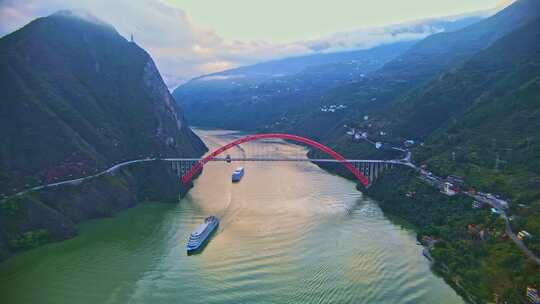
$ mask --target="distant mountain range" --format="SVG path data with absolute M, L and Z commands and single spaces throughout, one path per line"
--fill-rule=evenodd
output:
M 197 78 L 177 88 L 172 94 L 195 125 L 236 129 L 265 130 L 279 129 L 284 130 L 311 130 L 313 125 L 321 125 L 326 131 L 328 123 L 340 124 L 341 117 L 354 115 L 359 107 L 364 111 L 377 108 L 400 99 L 407 92 L 425 84 L 432 78 L 462 63 L 479 51 L 489 46 L 495 41 L 535 18 L 537 2 L 520 0 L 493 16 L 480 21 L 475 20 L 452 27 L 447 31 L 433 35 L 419 42 L 393 44 L 362 51 L 320 55 L 286 59 L 249 66 Z M 350 107 L 330 122 L 325 115 L 319 124 L 320 108 L 337 103 Z M 317 138 L 324 134 L 314 133 Z
M 329 89 L 364 77 L 366 73 L 376 70 L 411 46 L 413 42 L 403 42 L 377 47 L 372 49 L 359 51 L 291 58 L 251 66 L 200 77 L 185 84 L 175 90 L 172 94 L 186 110 L 195 125 L 242 129 L 254 129 L 279 119 L 283 113 L 290 113 L 304 108 L 316 98 Z M 246 120 L 244 115 L 252 118 Z
M 479 52 L 491 46 L 494 42 L 537 18 L 540 2 L 533 0 L 521 0 L 515 2 L 507 8 L 492 16 L 455 32 L 435 34 L 419 42 L 402 54 L 386 64 L 380 69 L 369 74 L 358 83 L 347 84 L 327 91 L 320 97 L 319 106 L 313 106 L 311 112 L 289 119 L 292 123 L 288 126 L 286 130 L 312 130 L 310 135 L 323 138 L 329 129 L 327 124 L 331 124 L 335 127 L 341 127 L 344 120 L 348 121 L 360 118 L 371 113 L 384 112 L 394 112 L 394 104 L 400 101 L 415 89 L 420 89 L 428 85 L 434 79 L 449 71 L 456 69 Z M 318 107 L 336 103 L 341 103 L 347 105 L 349 110 L 338 113 L 330 118 L 319 111 Z M 320 119 L 324 128 L 317 128 Z
M 303 71 L 307 68 L 311 67 L 331 64 L 352 62 L 365 59 L 369 57 L 373 58 L 375 54 L 382 57 L 394 54 L 396 47 L 390 47 L 376 48 L 377 52 L 364 52 L 367 49 L 348 51 L 312 54 L 273 60 L 227 70 L 220 72 L 205 75 L 192 79 L 191 82 L 196 82 L 199 80 L 224 80 L 228 76 L 241 76 L 246 79 L 261 77 L 261 78 L 293 75 Z M 436 19 L 421 21 L 409 26 L 413 29 L 407 29 L 412 32 L 417 31 L 425 31 L 426 28 L 430 28 L 436 31 L 445 32 L 459 30 L 482 19 L 482 17 L 476 16 L 468 16 L 464 17 L 455 17 L 448 20 L 440 20 Z M 412 45 L 415 41 L 403 41 L 404 46 Z M 401 32 L 397 29 L 392 34 L 397 35 Z M 396 43 L 397 46 L 402 43 Z M 406 31 L 402 28 L 401 31 Z
M 368 73 L 376 71 L 411 47 L 416 41 L 407 41 L 384 45 L 365 50 L 317 54 L 280 59 L 202 76 L 194 79 L 174 90 L 173 95 L 182 106 L 194 125 L 242 129 L 255 129 L 279 120 L 283 113 L 302 111 L 327 90 L 350 83 L 355 83 L 364 78 Z M 444 31 L 452 31 L 461 29 L 481 19 L 480 17 L 463 17 L 453 21 L 443 21 L 437 20 L 421 23 L 421 27 L 432 27 Z M 253 120 L 249 120 L 239 117 L 248 111 Z

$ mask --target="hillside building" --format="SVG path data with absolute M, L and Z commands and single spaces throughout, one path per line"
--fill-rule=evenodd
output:
M 449 196 L 455 196 L 458 192 L 458 190 L 456 186 L 449 182 L 444 182 L 446 183 L 443 183 L 442 191 L 441 192 L 446 195 Z
M 528 232 L 524 230 L 520 231 L 517 235 L 518 239 L 523 240 L 532 238 L 532 235 Z
M 531 286 L 527 286 L 526 291 L 527 300 L 532 304 L 540 304 L 540 296 L 537 289 L 535 287 Z

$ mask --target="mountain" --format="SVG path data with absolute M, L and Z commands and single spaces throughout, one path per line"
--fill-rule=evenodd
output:
M 357 112 L 340 114 L 322 112 L 304 117 L 302 128 L 295 129 L 297 133 L 320 136 L 323 142 L 348 158 L 363 159 L 387 159 L 399 156 L 352 138 L 345 133 L 352 127 L 367 132 L 371 140 L 402 146 L 405 139 L 414 139 L 419 144 L 411 149 L 414 162 L 440 177 L 452 175 L 463 176 L 465 183 L 461 188 L 491 193 L 509 202 L 510 207 L 507 213 L 510 226 L 515 233 L 525 230 L 535 237 L 523 241 L 528 249 L 540 257 L 540 190 L 540 39 L 540 12 L 536 18 L 496 40 L 492 44 L 413 89 L 402 93 L 396 100 L 370 112 L 359 106 Z M 450 198 L 418 177 L 418 171 L 396 169 L 385 171 L 370 188 L 360 190 L 374 199 L 385 213 L 406 221 L 416 231 L 419 241 L 428 236 L 436 239 L 437 243 L 430 251 L 434 260 L 433 267 L 468 303 L 526 303 L 526 286 L 540 286 L 540 266 L 526 255 L 510 240 L 504 218 L 492 214 L 489 204 L 477 209 L 472 207 L 473 199 L 465 195 L 458 195 Z M 341 174 L 340 168 L 325 167 Z M 310 156 L 316 157 L 316 151 L 311 151 Z M 345 102 L 336 98 L 334 102 Z
M 479 51 L 488 47 L 497 40 L 535 19 L 540 8 L 540 2 L 536 0 L 519 0 L 494 15 L 481 21 L 454 32 L 445 32 L 432 35 L 421 41 L 380 70 L 380 74 L 397 74 L 403 78 L 430 78 L 435 74 L 463 62 Z
M 112 27 L 87 14 L 64 11 L 47 17 L 36 19 L 19 30 L 0 39 L 0 193 L 6 196 L 29 187 L 88 175 L 125 160 L 156 156 L 195 157 L 204 153 L 206 147 L 190 129 L 179 108 L 170 94 L 149 54 L 134 43 L 126 40 Z M 167 191 L 171 198 L 177 197 L 181 186 L 169 166 L 157 164 L 156 168 L 138 169 L 94 182 L 83 183 L 81 190 L 73 189 L 43 191 L 3 202 L 0 208 L 0 253 L 2 257 L 2 243 L 8 243 L 8 251 L 16 250 L 33 231 L 44 231 L 52 240 L 65 238 L 75 232 L 74 224 L 84 219 L 111 215 L 123 208 L 131 206 L 139 200 L 160 196 L 159 190 Z M 148 185 L 161 185 L 151 194 Z
M 313 54 L 301 56 L 291 57 L 263 62 L 252 65 L 231 69 L 224 71 L 210 74 L 195 78 L 191 81 L 204 80 L 208 80 L 208 78 L 219 78 L 219 76 L 240 76 L 243 78 L 252 78 L 261 77 L 268 78 L 280 76 L 294 75 L 310 67 L 337 63 L 350 62 L 364 59 L 366 57 L 373 58 L 374 55 L 383 56 L 392 56 L 401 43 L 390 44 L 390 47 L 385 47 L 377 48 L 376 52 L 366 52 L 365 50 L 345 51 L 341 52 Z M 406 45 L 407 43 L 402 43 Z
M 80 174 L 84 171 L 102 167 L 124 159 L 135 159 L 141 156 L 164 155 L 172 156 L 185 155 L 193 156 L 199 153 L 201 144 L 190 130 L 181 113 L 168 92 L 150 56 L 135 44 L 124 39 L 110 26 L 84 20 L 66 11 L 44 18 L 37 19 L 20 30 L 0 40 L 1 83 L 0 96 L 1 103 L 0 120 L 0 166 L 2 175 L 0 192 L 7 192 L 26 183 L 46 181 L 56 178 L 56 172 L 60 171 L 64 174 Z
M 534 0 L 519 0 L 494 15 L 457 31 L 435 34 L 428 37 L 412 46 L 405 52 L 386 64 L 380 69 L 368 74 L 360 81 L 339 86 L 326 91 L 319 99 L 320 106 L 304 110 L 302 115 L 287 119 L 289 124 L 280 123 L 279 129 L 286 131 L 302 130 L 303 134 L 317 138 L 322 138 L 335 135 L 332 131 L 339 129 L 345 124 L 359 122 L 364 115 L 372 116 L 379 112 L 395 112 L 394 104 L 400 101 L 417 88 L 422 88 L 451 69 L 457 69 L 479 52 L 491 46 L 494 42 L 535 19 L 539 15 L 540 1 Z M 332 113 L 323 113 L 318 109 L 336 103 L 347 105 L 347 111 Z
M 353 51 L 329 52 L 305 55 L 273 60 L 227 70 L 194 78 L 191 82 L 195 82 L 198 80 L 224 80 L 228 77 L 248 79 L 267 78 L 275 77 L 277 75 L 282 76 L 293 75 L 302 71 L 309 67 L 339 63 L 345 63 L 364 59 L 365 56 L 373 56 L 373 52 L 366 53 L 364 50 L 355 50 Z M 391 35 L 396 36 L 403 33 L 425 33 L 427 28 L 434 32 L 455 31 L 475 23 L 484 17 L 478 16 L 458 16 L 444 19 L 430 19 L 394 26 L 395 28 L 386 29 Z M 384 47 L 377 50 L 381 56 L 391 55 L 395 52 L 393 44 L 389 47 Z
M 365 50 L 290 58 L 240 68 L 197 78 L 175 89 L 173 95 L 177 101 L 185 110 L 195 125 L 242 129 L 253 129 L 280 119 L 283 113 L 289 113 L 300 110 L 305 107 L 326 90 L 348 82 L 355 81 L 369 72 L 376 70 L 411 46 L 413 42 L 400 42 Z M 251 117 L 247 120 L 244 116 Z
M 318 128 L 325 130 L 322 139 L 358 157 L 373 153 L 373 149 L 352 148 L 343 130 L 343 124 L 367 131 L 373 139 L 399 144 L 409 137 L 425 144 L 417 150 L 417 160 L 434 164 L 439 163 L 440 171 L 450 175 L 455 170 L 464 175 L 492 177 L 497 157 L 513 159 L 504 159 L 510 172 L 512 167 L 521 173 L 510 178 L 498 186 L 510 181 L 520 180 L 519 186 L 504 186 L 521 190 L 506 189 L 513 194 L 526 194 L 534 198 L 539 193 L 533 194 L 522 187 L 529 184 L 524 179 L 535 180 L 539 178 L 538 159 L 534 153 L 537 134 L 536 120 L 540 107 L 537 90 L 540 73 L 540 11 L 527 11 L 527 17 L 536 14 L 536 18 L 511 32 L 475 54 L 461 64 L 456 65 L 416 88 L 405 92 L 395 101 L 370 112 L 359 106 L 358 111 L 350 115 L 343 115 Z M 326 113 L 317 113 L 316 116 L 304 118 L 304 130 L 316 131 L 314 124 L 323 120 L 322 116 L 330 116 Z M 496 188 L 486 179 L 476 181 L 489 189 Z M 460 159 L 462 164 L 454 167 L 448 161 L 453 158 Z M 515 2 L 520 7 L 529 1 Z M 499 16 L 516 16 L 502 12 Z M 362 119 L 368 113 L 369 120 Z M 386 136 L 379 136 L 380 132 L 384 132 Z M 483 173 L 478 175 L 480 168 Z
M 407 138 L 411 138 L 424 142 L 424 146 L 418 148 L 417 160 L 429 163 L 444 172 L 458 171 L 462 174 L 477 177 L 480 185 L 490 189 L 499 188 L 515 194 L 515 197 L 524 196 L 524 200 L 540 198 L 540 192 L 530 190 L 529 182 L 540 180 L 540 160 L 535 152 L 539 147 L 535 139 L 540 136 L 538 122 L 540 111 L 539 87 L 540 81 L 540 19 L 537 19 L 496 41 L 491 47 L 479 52 L 459 67 L 450 70 L 423 86 L 414 90 L 401 99 L 384 110 L 373 114 L 366 123 L 362 123 L 357 127 L 371 129 L 370 133 L 387 132 L 386 140 L 398 143 Z M 507 172 L 493 170 L 499 157 L 503 159 Z M 501 181 L 497 176 L 507 174 L 507 178 Z M 345 137 L 334 133 L 335 137 Z M 454 158 L 456 163 L 450 162 Z M 497 187 L 492 183 L 497 182 Z
M 479 53 L 460 68 L 446 74 L 423 89 L 409 96 L 399 104 L 397 110 L 391 121 L 391 127 L 401 134 L 426 139 L 426 146 L 419 151 L 419 158 L 442 171 L 452 171 L 473 176 L 476 184 L 485 188 L 511 193 L 514 199 L 526 202 L 534 201 L 540 199 L 540 192 L 536 184 L 540 181 L 540 160 L 537 152 L 540 147 L 536 140 L 540 135 L 540 98 L 540 18 L 495 42 L 493 46 Z M 449 161 L 451 152 L 455 153 L 456 163 Z M 503 160 L 498 165 L 497 159 Z M 537 227 L 535 232 L 540 233 Z
M 387 130 L 397 142 L 406 137 L 417 139 L 424 143 L 413 151 L 416 163 L 424 165 L 437 176 L 457 175 L 465 177 L 466 187 L 499 195 L 510 202 L 508 213 L 512 230 L 516 233 L 524 230 L 535 236 L 524 241 L 528 249 L 540 257 L 540 187 L 540 48 L 540 19 L 536 19 L 497 41 L 490 47 L 476 54 L 462 65 L 445 73 L 422 88 L 417 89 L 393 106 L 394 112 L 381 114 L 370 122 Z M 383 183 L 371 190 L 379 194 L 377 198 L 386 201 L 382 207 L 386 212 L 398 214 L 420 229 L 420 235 L 437 235 L 439 242 L 431 254 L 439 263 L 447 265 L 446 272 L 466 290 L 467 296 L 481 302 L 489 302 L 496 296 L 502 303 L 526 303 L 525 292 L 527 286 L 540 286 L 540 266 L 529 259 L 506 236 L 503 219 L 493 216 L 489 210 L 475 211 L 471 208 L 471 198 L 464 197 L 447 204 L 440 204 L 445 195 L 427 194 L 424 184 L 413 176 L 395 172 L 393 177 L 383 179 Z M 472 237 L 467 227 L 491 227 L 488 240 L 479 242 Z M 402 199 L 404 191 L 414 191 L 419 199 L 412 201 Z M 451 208 L 462 208 L 458 212 Z
M 431 134 L 433 130 L 453 120 L 453 124 L 474 106 L 474 111 L 480 111 L 487 110 L 486 106 L 492 107 L 507 96 L 512 95 L 515 91 L 524 89 L 524 87 L 534 86 L 536 77 L 540 76 L 540 41 L 538 21 L 534 21 L 497 41 L 490 47 L 478 53 L 461 66 L 444 74 L 424 87 L 414 91 L 392 107 L 393 129 L 407 137 L 413 136 L 423 138 Z M 492 119 L 493 116 L 485 115 L 484 119 Z
M 184 109 L 195 125 L 237 129 L 271 129 L 283 123 L 288 124 L 294 122 L 294 115 L 304 113 L 306 108 L 318 108 L 320 99 L 325 91 L 350 83 L 355 84 L 363 80 L 368 73 L 378 70 L 385 64 L 404 52 L 417 41 L 408 41 L 388 44 L 364 50 L 308 55 L 269 61 L 199 77 L 179 87 L 173 92 L 173 96 Z M 399 35 L 403 31 L 423 33 L 428 27 L 432 31 L 451 31 L 460 29 L 482 19 L 480 17 L 461 17 L 447 20 L 426 20 L 390 31 L 392 35 Z
M 181 86 L 172 94 L 196 125 L 225 128 L 276 131 L 310 130 L 313 125 L 325 126 L 313 136 L 322 138 L 329 128 L 327 124 L 342 125 L 343 118 L 359 115 L 379 109 L 389 103 L 395 102 L 412 89 L 420 87 L 447 70 L 460 65 L 476 53 L 490 46 L 493 42 L 532 20 L 540 5 L 538 0 L 519 0 L 498 13 L 477 22 L 467 23 L 430 36 L 412 45 L 391 45 L 360 52 L 350 52 L 339 55 L 319 55 L 281 60 L 235 69 L 198 78 Z M 338 114 L 317 113 L 330 105 L 344 105 L 348 109 Z M 321 65 L 312 65 L 319 61 Z M 328 115 L 334 115 L 330 120 Z

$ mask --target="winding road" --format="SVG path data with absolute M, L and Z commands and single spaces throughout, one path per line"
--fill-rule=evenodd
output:
M 483 203 L 489 204 L 489 205 L 498 210 L 505 221 L 505 232 L 512 240 L 521 250 L 521 251 L 538 265 L 540 266 L 540 258 L 534 254 L 531 250 L 527 248 L 523 241 L 518 238 L 511 228 L 510 221 L 507 215 L 505 210 L 498 204 L 494 201 L 479 195 L 474 195 L 466 192 L 462 192 L 472 198 Z
M 73 186 L 78 185 L 83 182 L 89 180 L 102 176 L 106 174 L 112 174 L 119 169 L 132 164 L 138 163 L 149 162 L 159 160 L 156 158 L 149 158 L 145 159 L 141 159 L 128 161 L 113 165 L 113 166 L 103 171 L 93 175 L 53 183 L 32 187 L 8 196 L 0 201 L 5 201 L 13 197 L 17 196 L 21 196 L 30 192 L 37 191 L 44 189 L 52 188 L 60 186 L 69 185 Z

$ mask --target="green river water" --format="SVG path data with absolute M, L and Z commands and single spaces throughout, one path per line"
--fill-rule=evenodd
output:
M 239 164 L 209 163 L 186 197 L 177 204 L 143 203 L 112 218 L 86 222 L 80 226 L 80 235 L 74 239 L 49 245 L 17 255 L 0 265 L 0 304 L 41 303 L 341 303 L 463 303 L 459 296 L 441 279 L 431 272 L 429 262 L 421 254 L 421 247 L 416 244 L 414 233 L 391 222 L 383 215 L 376 203 L 355 190 L 354 183 L 323 171 L 312 163 L 251 163 Z M 201 254 L 187 257 L 184 244 L 191 231 L 209 214 L 216 214 L 221 220 L 219 230 Z M 248 143 L 230 154 L 241 155 L 250 151 L 272 150 L 276 153 L 286 155 L 304 153 L 303 148 L 279 141 Z M 237 134 L 225 131 L 198 131 L 199 134 L 211 149 L 236 138 Z M 246 175 L 238 185 L 230 183 L 230 174 L 238 164 L 246 167 Z

